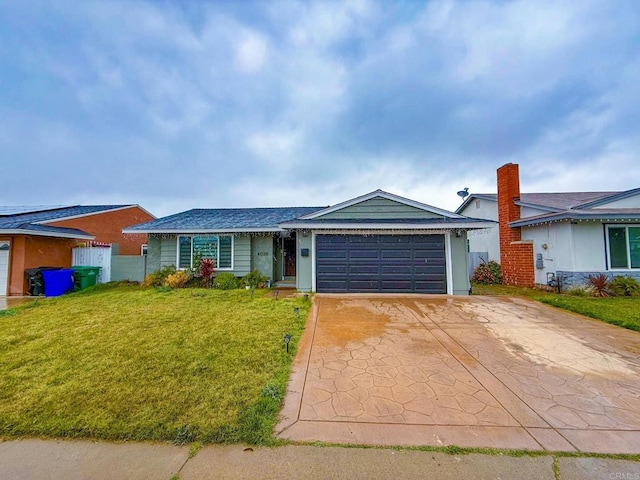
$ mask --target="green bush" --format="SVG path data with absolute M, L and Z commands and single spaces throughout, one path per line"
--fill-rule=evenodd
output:
M 159 270 L 146 276 L 142 284 L 143 287 L 148 287 L 152 286 L 157 287 L 163 286 L 166 282 L 167 278 L 171 275 L 176 273 L 176 269 L 175 266 L 165 266 Z
M 640 282 L 636 279 L 632 277 L 626 276 L 617 276 L 609 282 L 609 287 L 614 294 L 618 296 L 634 296 L 640 294 Z
M 472 281 L 479 284 L 502 284 L 502 273 L 500 264 L 495 261 L 489 261 L 488 263 L 484 263 L 477 266 L 473 272 Z
M 590 295 L 590 293 L 585 287 L 581 286 L 576 286 L 569 288 L 566 293 L 571 296 L 574 296 L 585 297 Z
M 248 286 L 255 289 L 259 287 L 267 281 L 269 278 L 263 275 L 256 269 L 246 275 L 242 279 L 242 286 Z
M 217 275 L 214 280 L 214 284 L 216 288 L 223 290 L 230 290 L 238 288 L 239 284 L 238 280 L 232 273 L 228 272 L 224 272 Z

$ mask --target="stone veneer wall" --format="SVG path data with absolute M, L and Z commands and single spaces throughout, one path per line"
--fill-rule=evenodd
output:
M 603 274 L 611 278 L 618 276 L 625 276 L 632 277 L 640 281 L 640 271 L 636 272 L 604 271 L 574 272 L 566 271 L 557 271 L 555 275 L 560 276 L 563 289 L 588 285 L 588 277 L 591 275 L 596 275 Z

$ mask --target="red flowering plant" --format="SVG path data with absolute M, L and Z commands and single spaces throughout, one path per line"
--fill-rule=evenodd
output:
M 194 259 L 194 277 L 198 279 L 203 287 L 207 288 L 211 288 L 213 283 L 213 279 L 215 274 L 215 262 L 213 259 L 204 257 L 206 258 L 200 258 Z
M 474 270 L 472 278 L 472 282 L 480 284 L 502 284 L 502 273 L 500 264 L 494 261 L 490 261 L 479 265 Z

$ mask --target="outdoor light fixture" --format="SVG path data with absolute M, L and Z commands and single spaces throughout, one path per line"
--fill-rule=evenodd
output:
M 293 309 L 295 314 L 298 320 L 300 318 L 300 314 L 299 307 L 294 307 Z
M 250 290 L 250 297 L 252 301 L 254 298 L 254 290 L 252 287 Z
M 274 296 L 275 300 L 278 300 L 279 292 L 280 291 L 276 290 L 274 292 Z
M 284 336 L 284 340 L 286 347 L 286 351 L 288 354 L 289 350 L 289 344 L 291 339 L 291 335 L 289 334 L 285 334 Z
M 301 231 L 303 237 L 307 237 L 309 234 L 309 230 L 307 229 L 303 229 L 302 232 Z

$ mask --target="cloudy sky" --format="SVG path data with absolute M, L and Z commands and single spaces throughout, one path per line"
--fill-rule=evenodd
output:
M 109 1 L 5 0 L 0 5 L 0 205 L 138 203 L 159 217 L 194 207 L 225 207 L 333 204 L 379 188 L 442 208 L 455 209 L 460 201 L 455 192 L 466 186 L 473 192 L 495 192 L 495 169 L 506 162 L 519 162 L 523 191 L 621 190 L 640 187 L 640 3 L 636 0 L 476 0 L 302 2 L 288 1 Z

